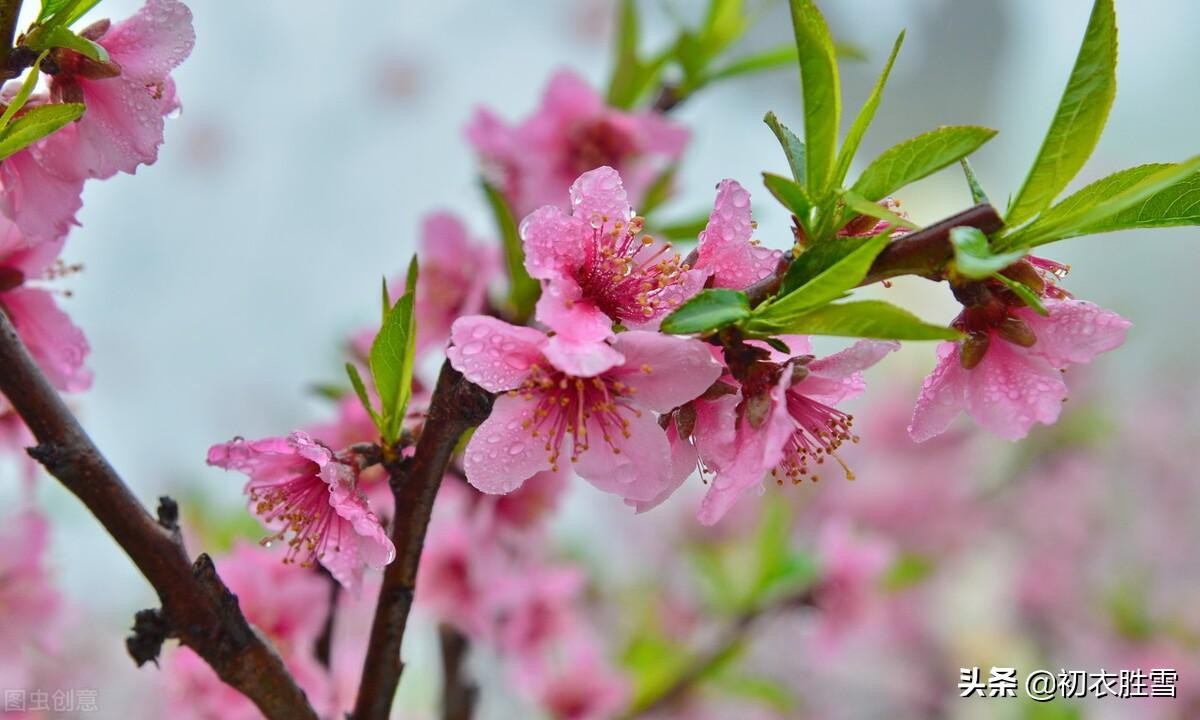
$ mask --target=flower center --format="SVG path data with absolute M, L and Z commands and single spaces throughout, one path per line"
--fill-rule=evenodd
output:
M 602 166 L 619 167 L 623 159 L 633 153 L 636 148 L 633 139 L 626 130 L 607 118 L 603 118 L 577 123 L 568 130 L 566 139 L 568 144 L 567 159 L 567 169 L 570 176 L 574 177 Z
M 602 224 L 594 228 L 592 242 L 588 244 L 585 260 L 576 272 L 575 279 L 586 297 L 608 316 L 622 322 L 643 323 L 668 311 L 682 302 L 681 285 L 689 268 L 667 243 L 656 243 L 651 237 L 639 235 L 644 219 L 636 217 L 627 223 L 617 221 L 610 226 Z
M 24 274 L 19 268 L 4 266 L 0 268 L 0 293 L 10 291 L 24 284 L 25 278 Z
M 827 457 L 831 457 L 841 465 L 848 479 L 853 480 L 855 475 L 835 451 L 846 441 L 858 442 L 859 438 L 851 432 L 852 416 L 796 392 L 787 392 L 786 399 L 788 412 L 795 422 L 796 428 L 785 445 L 784 458 L 771 472 L 781 486 L 786 478 L 798 485 L 809 473 L 809 464 L 822 465 Z M 816 483 L 820 478 L 814 471 L 810 479 Z
M 628 405 L 627 400 L 635 390 L 618 380 L 608 377 L 578 378 L 535 363 L 525 383 L 509 393 L 537 403 L 532 418 L 523 421 L 523 427 L 529 430 L 534 438 L 545 438 L 544 448 L 549 454 L 552 470 L 557 471 L 563 446 L 569 440 L 571 462 L 577 461 L 581 453 L 589 448 L 591 433 L 598 433 L 615 455 L 621 453 L 613 439 L 618 435 L 624 438 L 630 437 L 628 417 L 640 417 L 640 411 Z
M 330 503 L 330 486 L 318 477 L 314 468 L 285 481 L 266 487 L 250 487 L 249 494 L 256 513 L 268 526 L 279 528 L 277 532 L 261 541 L 264 546 L 291 535 L 287 540 L 288 549 L 283 561 L 287 563 L 299 562 L 302 567 L 312 567 L 330 545 L 331 527 L 341 527 L 335 522 L 336 514 Z M 333 538 L 333 549 L 339 549 L 341 537 Z

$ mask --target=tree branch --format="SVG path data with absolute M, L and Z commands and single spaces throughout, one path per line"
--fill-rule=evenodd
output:
M 16 25 L 18 21 L 23 0 L 0 0 L 0 78 L 6 79 L 17 76 L 12 69 L 8 67 L 16 32 Z
M 989 204 L 979 204 L 924 228 L 900 237 L 888 244 L 876 258 L 861 285 L 867 285 L 901 275 L 916 275 L 924 277 L 937 277 L 955 254 L 948 236 L 952 228 L 962 226 L 976 227 L 987 235 L 1003 228 L 1004 223 L 996 209 Z M 785 257 L 777 272 L 749 286 L 745 291 L 752 306 L 757 306 L 778 292 L 789 263 Z
M 391 538 L 397 550 L 397 559 L 385 569 L 353 716 L 354 720 L 386 720 L 403 670 L 400 650 L 415 591 L 417 570 L 434 501 L 447 467 L 461 436 L 488 417 L 494 397 L 466 379 L 446 362 L 442 367 L 413 457 L 405 460 L 394 459 L 386 462 L 395 501 L 395 515 Z
M 274 650 L 264 643 L 241 614 L 236 598 L 222 583 L 208 555 L 200 555 L 194 564 L 189 561 L 173 522 L 172 502 L 164 501 L 159 510 L 161 523 L 148 513 L 89 438 L 28 353 L 6 314 L 0 309 L 0 389 L 40 443 L 27 451 L 84 503 L 157 591 L 163 610 L 139 612 L 135 633 L 128 643 L 139 662 L 156 657 L 163 637 L 175 637 L 198 653 L 226 683 L 243 693 L 270 719 L 316 719 L 316 714 Z
M 443 623 L 439 628 L 439 638 L 442 657 L 443 671 L 442 720 L 471 720 L 478 696 L 478 687 L 464 674 L 464 663 L 469 651 L 469 639 L 456 629 Z

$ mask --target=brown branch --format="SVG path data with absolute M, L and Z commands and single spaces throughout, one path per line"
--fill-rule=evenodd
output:
M 341 585 L 323 565 L 317 564 L 317 573 L 329 586 L 329 606 L 324 624 L 315 644 L 314 653 L 317 660 L 326 669 L 330 668 L 333 636 L 338 603 L 341 589 Z
M 209 557 L 202 554 L 194 564 L 189 561 L 174 523 L 173 503 L 164 500 L 159 511 L 161 522 L 151 516 L 104 458 L 30 356 L 5 313 L 0 310 L 0 389 L 40 443 L 27 451 L 86 505 L 156 590 L 163 610 L 139 612 L 134 635 L 128 644 L 135 658 L 143 662 L 156 656 L 163 637 L 175 637 L 198 653 L 216 672 L 221 679 L 247 696 L 268 718 L 314 720 L 316 716 L 301 689 L 294 682 L 278 655 L 257 635 L 240 612 L 236 598 L 220 580 Z
M 478 696 L 478 687 L 464 672 L 464 664 L 469 651 L 469 639 L 456 629 L 443 623 L 439 628 L 439 639 L 441 648 L 443 671 L 442 720 L 471 720 Z
M 353 715 L 354 720 L 386 720 L 403 670 L 400 650 L 415 591 L 416 576 L 427 527 L 440 483 L 461 436 L 468 430 L 486 419 L 491 410 L 493 396 L 467 380 L 447 362 L 443 365 L 412 459 L 386 462 L 395 501 L 395 517 L 391 536 L 397 551 L 397 559 L 386 568 L 374 617 L 359 690 Z
M 0 78 L 7 79 L 16 76 L 20 71 L 14 72 L 9 66 L 9 60 L 13 50 L 13 44 L 16 33 L 16 27 L 19 17 L 22 4 L 22 0 L 0 0 Z

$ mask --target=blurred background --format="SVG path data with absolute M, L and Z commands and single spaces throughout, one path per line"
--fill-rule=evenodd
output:
M 73 401 L 88 431 L 147 504 L 161 491 L 224 514 L 242 512 L 241 478 L 204 466 L 206 448 L 231 437 L 276 435 L 328 416 L 333 410 L 308 388 L 339 379 L 343 339 L 375 318 L 379 278 L 399 271 L 413 251 L 421 216 L 435 208 L 455 211 L 481 237 L 494 234 L 463 127 L 478 104 L 514 121 L 532 111 L 552 70 L 569 66 L 601 88 L 607 80 L 615 8 L 610 0 L 529 0 L 519 3 L 364 1 L 348 5 L 270 1 L 235 3 L 194 0 L 197 48 L 175 75 L 184 111 L 170 123 L 157 165 L 88 186 L 65 260 L 83 263 L 64 306 L 91 341 L 95 388 Z M 1197 599 L 1200 575 L 1180 564 L 1168 581 L 1146 568 L 1165 547 L 1196 547 L 1196 532 L 1183 517 L 1157 544 L 1108 546 L 1167 508 L 1195 507 L 1194 463 L 1200 428 L 1187 400 L 1196 398 L 1195 354 L 1200 348 L 1200 326 L 1191 317 L 1200 297 L 1194 274 L 1200 254 L 1194 228 L 1090 237 L 1056 245 L 1046 254 L 1075 267 L 1064 286 L 1134 322 L 1127 345 L 1069 378 L 1081 401 L 1106 429 L 1076 454 L 1081 481 L 1065 497 L 1097 496 L 1098 505 L 1126 508 L 1088 526 L 1081 555 L 1105 553 L 1113 577 L 1128 571 L 1168 597 Z M 843 62 L 845 115 L 858 111 L 899 29 L 908 33 L 881 108 L 859 154 L 858 168 L 891 144 L 944 124 L 981 124 L 1001 132 L 971 159 L 985 189 L 999 205 L 1022 182 L 1060 96 L 1090 10 L 1089 0 L 895 0 L 841 0 L 822 4 L 836 38 L 865 50 L 868 60 Z M 1107 131 L 1076 186 L 1130 165 L 1183 159 L 1195 153 L 1200 98 L 1186 79 L 1200 63 L 1200 3 L 1117 0 L 1120 35 L 1119 91 Z M 694 134 L 668 214 L 687 218 L 711 205 L 714 185 L 725 176 L 738 179 L 753 193 L 761 241 L 780 249 L 789 243 L 786 214 L 761 187 L 759 172 L 785 170 L 784 158 L 761 118 L 768 109 L 800 127 L 798 75 L 790 68 L 705 89 L 676 113 Z M 151 590 L 75 499 L 50 480 L 35 491 L 54 523 L 51 564 L 68 595 L 103 636 L 73 639 L 79 653 L 111 658 L 105 688 L 144 685 L 154 668 L 134 669 L 116 639 L 135 609 L 154 604 Z M 867 376 L 874 389 L 855 411 L 892 419 L 884 447 L 910 476 L 877 482 L 868 468 L 887 465 L 861 459 L 856 484 L 831 481 L 783 491 L 811 515 L 813 503 L 853 503 L 927 482 L 986 488 L 1000 463 L 1035 452 L 973 438 L 955 461 L 956 477 L 918 463 L 920 452 L 899 437 L 922 377 L 932 365 L 934 344 L 913 343 Z M 976 538 L 965 542 L 938 592 L 954 635 L 942 691 L 954 695 L 958 665 L 1016 664 L 1034 655 L 1026 643 L 1005 655 L 1017 631 L 1008 625 L 1011 569 L 1063 550 L 1058 540 L 1032 550 Z M 560 532 L 585 548 L 613 522 L 633 528 L 691 514 L 695 499 L 684 493 L 647 518 L 628 519 L 609 498 L 578 482 Z M 892 717 L 882 686 L 903 663 L 875 645 L 849 659 L 835 692 L 861 700 L 859 715 L 812 703 L 805 717 Z M 971 201 L 959 171 L 952 168 L 908 188 L 899 199 L 917 223 L 937 220 Z M 1059 522 L 1052 511 L 1031 530 L 1022 525 L 1045 499 L 1028 482 L 990 505 L 997 536 L 1024 536 Z M 949 320 L 956 308 L 945 286 L 904 280 L 885 292 L 930 320 Z M 646 47 L 669 42 L 675 17 L 696 18 L 702 2 L 643 2 Z M 737 50 L 746 53 L 788 42 L 787 3 L 773 2 Z M 610 575 L 635 584 L 642 569 L 616 548 L 594 554 Z M 0 497 L 14 504 L 20 493 L 16 463 L 4 461 Z M 1061 449 L 1064 430 L 1037 427 L 1028 446 Z M 105 0 L 93 16 L 125 17 L 139 5 L 129 0 Z M 982 717 L 984 706 L 951 707 L 942 717 Z M 1097 717 L 1143 717 L 1120 705 L 1097 711 Z M 1100 669 L 1100 656 L 1080 652 L 1084 669 Z M 896 543 L 906 528 L 875 530 Z M 796 671 L 820 678 L 810 657 Z M 777 647 L 781 668 L 799 660 Z M 411 690 L 418 707 L 433 691 Z

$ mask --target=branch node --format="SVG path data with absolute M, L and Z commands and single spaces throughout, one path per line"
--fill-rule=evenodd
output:
M 164 495 L 159 497 L 159 502 L 156 512 L 158 524 L 175 535 L 181 531 L 178 523 L 179 517 L 179 510 L 178 503 L 171 497 Z
M 132 633 L 126 640 L 126 649 L 139 668 L 148 662 L 153 662 L 157 665 L 162 646 L 169 634 L 169 627 L 160 609 L 143 609 L 136 613 Z

